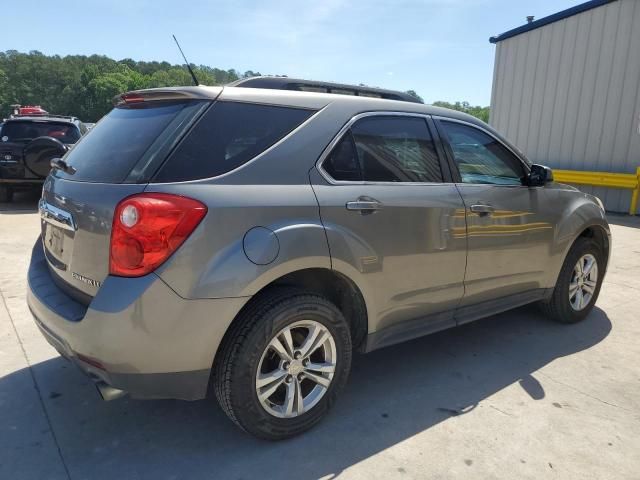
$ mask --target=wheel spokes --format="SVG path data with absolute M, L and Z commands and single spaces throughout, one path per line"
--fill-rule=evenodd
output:
M 582 288 L 584 291 L 592 295 L 595 293 L 596 282 L 589 281 L 585 281 Z
M 307 357 L 309 356 L 322 345 L 324 344 L 329 337 L 329 332 L 325 329 L 320 327 L 316 327 L 309 330 L 307 337 L 301 346 L 299 350 L 302 357 Z
M 573 299 L 576 293 L 579 288 L 579 286 L 577 282 L 573 283 L 572 282 L 569 286 L 569 296 L 570 300 Z
M 590 274 L 591 270 L 595 264 L 595 258 L 589 256 L 585 258 L 585 262 L 584 266 L 582 270 L 583 276 L 587 276 Z
M 287 375 L 285 371 L 279 369 L 267 374 L 260 374 L 257 379 L 256 383 L 258 391 L 258 396 L 261 401 L 265 401 L 275 393 L 275 392 L 285 380 Z
M 323 376 L 310 371 L 305 371 L 305 378 L 307 378 L 319 385 L 325 388 L 328 388 L 331 382 L 331 380 L 330 379 Z
M 335 369 L 335 365 L 331 363 L 308 363 L 305 368 L 306 371 L 325 373 L 334 373 Z
M 575 299 L 575 303 L 577 308 L 580 309 L 582 308 L 583 297 L 583 293 L 581 288 L 579 288 L 576 292 Z
M 274 337 L 268 345 L 279 355 L 281 359 L 290 361 L 292 360 L 292 356 L 287 349 L 279 339 L 278 337 Z
M 569 300 L 572 308 L 579 311 L 587 307 L 592 300 L 596 292 L 598 277 L 598 266 L 596 257 L 591 254 L 584 254 L 577 262 L 574 268 L 572 277 L 568 288 Z
M 294 414 L 299 414 L 304 412 L 304 400 L 301 388 L 300 383 L 297 379 L 295 379 L 286 385 L 287 387 L 285 401 L 283 407 L 285 415 L 290 416 Z
M 283 345 L 287 351 L 291 358 L 293 358 L 295 350 L 290 328 L 288 329 L 283 332 L 282 336 L 283 340 Z
M 329 330 L 321 323 L 311 320 L 302 320 L 291 324 L 276 334 L 269 343 L 262 355 L 255 378 L 256 393 L 263 408 L 270 414 L 278 417 L 291 418 L 304 414 L 318 403 L 330 386 L 336 371 L 337 350 L 335 342 Z

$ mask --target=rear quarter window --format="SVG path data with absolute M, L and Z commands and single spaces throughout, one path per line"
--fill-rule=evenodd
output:
M 273 145 L 309 118 L 315 112 L 310 110 L 278 106 L 231 102 L 217 102 L 207 111 L 185 138 L 156 175 L 154 181 L 160 183 L 186 181 L 214 177 L 228 172 L 246 163 Z

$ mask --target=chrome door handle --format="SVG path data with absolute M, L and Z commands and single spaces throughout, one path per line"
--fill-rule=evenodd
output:
M 488 215 L 494 212 L 495 210 L 496 209 L 492 206 L 487 204 L 475 204 L 470 206 L 470 211 L 474 213 L 476 213 L 482 216 L 483 215 Z
M 382 209 L 382 203 L 376 200 L 370 199 L 359 199 L 355 201 L 350 201 L 346 203 L 346 209 L 353 211 L 360 211 L 363 215 L 373 213 L 378 210 Z

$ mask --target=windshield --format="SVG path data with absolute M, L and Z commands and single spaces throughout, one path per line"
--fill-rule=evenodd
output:
M 79 140 L 80 136 L 78 129 L 74 125 L 66 123 L 60 123 L 45 121 L 12 121 L 5 123 L 2 127 L 2 142 L 25 142 L 41 136 L 49 136 L 57 139 L 64 143 L 71 144 L 75 143 Z

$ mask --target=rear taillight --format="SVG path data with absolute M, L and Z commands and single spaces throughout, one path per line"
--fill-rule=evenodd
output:
M 114 215 L 111 237 L 110 252 L 110 274 L 119 276 L 136 277 L 150 273 L 163 263 L 189 236 L 207 213 L 207 207 L 198 201 L 177 195 L 158 193 L 143 193 L 126 198 L 117 205 Z

